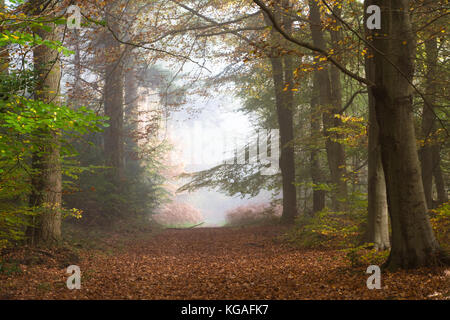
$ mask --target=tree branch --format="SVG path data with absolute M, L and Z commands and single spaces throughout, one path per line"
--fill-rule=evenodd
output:
M 344 67 L 343 65 L 338 62 L 325 50 L 316 47 L 309 43 L 298 40 L 293 37 L 285 32 L 279 25 L 270 9 L 260 0 L 253 0 L 253 2 L 259 6 L 266 14 L 272 23 L 274 28 L 287 40 L 297 45 L 318 53 L 325 57 L 329 61 L 345 74 L 354 79 L 369 86 L 374 86 L 374 83 L 367 79 L 360 76 Z

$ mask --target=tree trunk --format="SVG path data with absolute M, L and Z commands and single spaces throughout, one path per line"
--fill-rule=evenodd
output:
M 424 143 L 420 153 L 421 159 L 422 179 L 424 187 L 425 197 L 427 202 L 428 208 L 433 208 L 449 200 L 445 189 L 445 185 L 440 165 L 440 147 L 437 142 L 428 140 L 435 131 L 436 127 L 435 114 L 433 111 L 436 100 L 436 93 L 438 89 L 435 81 L 438 70 L 438 46 L 436 37 L 433 37 L 425 42 L 426 56 L 426 65 L 427 69 L 426 76 L 425 92 L 429 105 L 424 103 L 423 109 L 422 128 L 422 136 Z M 433 200 L 433 187 L 432 189 L 433 175 L 435 182 L 438 198 L 436 204 Z
M 340 80 L 336 70 L 329 70 L 329 67 L 325 67 L 321 70 L 317 70 L 320 92 L 320 104 L 323 109 L 323 119 L 324 133 L 327 138 L 326 143 L 327 158 L 332 182 L 335 186 L 336 190 L 332 194 L 332 202 L 333 210 L 339 211 L 345 209 L 345 201 L 347 198 L 347 187 L 346 182 L 342 179 L 345 174 L 345 154 L 343 146 L 334 140 L 339 136 L 329 132 L 329 129 L 340 126 L 341 124 L 339 119 L 333 116 L 340 108 L 341 93 L 340 88 Z M 310 25 L 312 39 L 315 46 L 326 51 L 326 44 L 323 32 L 319 8 L 314 0 L 310 0 L 309 3 L 311 24 Z M 332 78 L 330 81 L 330 75 Z
M 333 162 L 333 183 L 337 186 L 336 193 L 337 197 L 336 210 L 344 210 L 348 208 L 348 188 L 347 183 L 343 178 L 347 175 L 344 146 L 339 143 L 333 142 L 334 157 Z M 331 65 L 329 70 L 330 74 L 332 106 L 330 124 L 331 127 L 337 127 L 342 126 L 342 120 L 333 116 L 342 109 L 342 89 L 340 73 L 338 69 L 333 65 Z M 332 47 L 336 50 L 340 50 L 342 38 L 341 32 L 338 30 L 331 29 L 330 32 Z M 334 133 L 330 136 L 335 139 L 343 138 L 341 134 Z M 339 17 L 341 13 L 341 9 L 335 6 L 334 11 Z
M 435 84 L 433 80 L 436 74 L 437 68 L 437 60 L 438 56 L 437 39 L 434 37 L 425 42 L 426 50 L 426 68 L 427 66 L 425 92 L 429 105 L 424 104 L 423 108 L 422 125 L 422 136 L 424 140 L 424 145 L 421 150 L 420 154 L 421 158 L 421 170 L 425 196 L 428 208 L 432 208 L 433 206 L 432 186 L 433 176 L 433 152 L 434 146 L 432 141 L 428 140 L 435 130 L 435 118 L 433 110 L 432 110 L 435 103 Z
M 105 59 L 107 62 L 105 73 L 104 104 L 105 115 L 109 118 L 109 125 L 104 132 L 104 148 L 107 164 L 112 167 L 112 181 L 116 186 L 120 186 L 120 182 L 124 176 L 124 150 L 123 127 L 124 118 L 123 105 L 123 94 L 124 90 L 123 79 L 123 65 L 121 53 L 121 45 L 113 36 L 110 31 L 107 31 L 105 42 L 107 49 L 105 53 Z M 114 17 L 113 11 L 114 3 L 107 5 L 107 15 L 106 20 L 112 31 L 119 37 L 118 22 Z
M 129 58 L 127 64 L 127 68 L 129 71 L 125 73 L 124 78 L 125 85 L 124 88 L 125 115 L 124 119 L 125 127 L 124 133 L 126 134 L 125 143 L 125 159 L 126 163 L 124 165 L 127 169 L 131 163 L 138 165 L 136 161 L 138 158 L 138 147 L 136 142 L 138 134 L 137 130 L 138 116 L 139 86 L 139 81 L 137 72 L 134 63 L 134 59 Z
M 315 186 L 313 188 L 313 208 L 312 212 L 313 214 L 322 210 L 325 208 L 325 190 L 316 187 L 325 183 L 320 165 L 319 154 L 319 149 L 315 145 L 311 145 L 310 164 L 311 168 L 310 172 L 312 181 Z M 320 133 L 320 111 L 318 110 L 320 98 L 320 92 L 319 88 L 320 84 L 317 72 L 315 72 L 313 76 L 313 85 L 311 99 L 311 113 L 310 117 L 311 123 L 311 133 L 312 141 L 316 140 Z
M 81 77 L 82 70 L 81 59 L 80 38 L 80 34 L 78 30 L 74 29 L 75 38 L 73 39 L 75 48 L 74 61 L 73 63 L 74 67 L 74 77 L 73 92 L 73 96 L 71 100 L 75 107 L 79 107 L 79 102 L 77 101 L 81 101 L 82 94 Z
M 282 58 L 280 57 L 271 57 L 272 70 L 275 90 L 276 104 L 277 114 L 280 131 L 280 142 L 281 148 L 280 163 L 280 167 L 282 178 L 283 204 L 283 210 L 281 219 L 283 223 L 293 223 L 296 215 L 296 189 L 294 184 L 295 180 L 295 174 L 294 151 L 292 144 L 293 136 L 293 126 L 292 103 L 289 104 L 290 101 L 284 91 L 283 67 Z
M 294 147 L 292 143 L 294 138 L 293 121 L 293 95 L 292 91 L 293 85 L 293 78 L 292 57 L 288 55 L 282 57 L 273 49 L 270 58 L 274 84 L 277 115 L 280 133 L 280 142 L 281 148 L 280 163 L 280 167 L 282 178 L 283 204 L 283 210 L 281 218 L 281 222 L 287 224 L 292 224 L 297 216 L 297 205 L 295 181 L 295 170 Z M 283 23 L 284 27 L 289 29 L 292 23 L 291 19 L 284 18 Z M 273 45 L 280 42 L 278 37 L 277 39 L 272 31 L 272 40 Z M 288 90 L 284 90 L 286 86 Z
M 373 243 L 377 250 L 384 250 L 390 248 L 388 210 L 385 179 L 382 165 L 381 154 L 379 139 L 379 127 L 376 119 L 374 97 L 371 89 L 369 86 L 368 91 L 369 119 L 368 144 L 368 218 L 367 241 Z M 373 80 L 374 72 L 372 60 L 366 58 L 366 74 L 369 79 Z
M 436 206 L 438 206 L 448 201 L 448 193 L 447 193 L 445 184 L 440 164 L 440 147 L 439 145 L 435 145 L 432 150 L 433 156 L 433 174 L 435 182 L 437 193 L 438 198 L 437 201 Z
M 32 194 L 30 198 L 30 204 L 38 209 L 40 213 L 35 220 L 35 227 L 27 231 L 28 235 L 33 235 L 30 240 L 32 244 L 37 244 L 52 245 L 58 243 L 61 238 L 61 212 L 62 190 L 62 176 L 60 154 L 59 133 L 50 128 L 46 128 L 41 132 L 35 134 L 40 140 L 41 149 L 32 157 L 32 166 L 34 171 L 32 177 Z M 57 51 L 50 48 L 44 45 L 40 45 L 33 50 L 34 64 L 37 80 L 35 91 L 35 99 L 55 105 L 59 103 L 60 63 Z M 51 25 L 53 29 L 49 32 L 39 28 L 36 32 L 43 40 L 58 41 L 60 32 L 56 25 Z
M 366 1 L 365 5 L 375 4 L 381 7 L 381 30 L 375 30 L 378 35 L 372 32 L 373 44 L 377 50 L 374 53 L 374 74 L 375 85 L 372 89 L 374 95 L 376 115 L 380 131 L 380 139 L 382 162 L 385 175 L 388 205 L 392 228 L 392 248 L 386 266 L 391 269 L 402 268 L 410 268 L 429 265 L 436 263 L 441 253 L 440 247 L 436 240 L 427 215 L 427 207 L 423 187 L 416 143 L 412 104 L 412 97 L 413 89 L 410 84 L 413 78 L 414 68 L 415 41 L 409 16 L 410 0 L 404 0 L 392 1 L 388 0 Z
M 389 221 L 386 188 L 385 178 L 382 164 L 381 153 L 381 148 L 379 138 L 379 128 L 376 117 L 375 102 L 372 88 L 368 87 L 368 94 L 369 119 L 368 138 L 368 213 L 367 242 L 374 243 L 374 247 L 378 250 L 384 250 L 390 248 L 389 227 Z M 365 62 L 365 67 L 366 77 L 373 82 L 375 79 L 374 61 L 366 55 Z

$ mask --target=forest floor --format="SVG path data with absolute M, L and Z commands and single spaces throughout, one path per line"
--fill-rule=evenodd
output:
M 370 275 L 366 273 L 366 267 L 350 267 L 344 253 L 338 250 L 308 250 L 296 248 L 286 244 L 277 237 L 286 230 L 280 227 L 259 226 L 240 228 L 216 228 L 168 229 L 157 232 L 124 235 L 115 234 L 104 240 L 102 248 L 78 248 L 75 255 L 71 250 L 60 249 L 51 251 L 27 248 L 3 253 L 0 272 L 0 299 L 450 299 L 450 271 L 443 268 L 381 273 L 382 290 L 368 290 L 366 280 Z M 66 286 L 68 264 L 77 264 L 81 270 L 81 290 L 69 290 Z

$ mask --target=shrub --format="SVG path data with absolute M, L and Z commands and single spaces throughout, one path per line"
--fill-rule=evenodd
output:
M 297 226 L 291 232 L 287 234 L 287 240 L 300 246 L 310 248 L 345 248 L 352 247 L 360 243 L 363 235 L 363 227 L 365 223 L 366 213 L 364 210 L 352 210 L 352 212 L 334 212 L 327 209 L 317 213 L 313 216 L 307 216 L 303 215 L 297 218 Z
M 450 250 L 450 201 L 443 204 L 437 208 L 431 211 L 431 215 L 430 220 L 437 239 L 443 248 L 448 251 Z
M 276 220 L 281 216 L 282 210 L 282 205 L 272 205 L 269 203 L 261 203 L 259 204 L 252 204 L 239 206 L 233 209 L 226 212 L 226 218 L 227 224 L 233 226 L 254 224 L 270 222 Z
M 185 227 L 194 225 L 199 223 L 203 221 L 203 217 L 202 213 L 191 205 L 187 203 L 176 202 L 172 202 L 163 206 L 156 214 L 152 215 L 152 220 L 164 226 L 177 227 Z
M 382 265 L 387 259 L 389 254 L 389 250 L 379 251 L 375 249 L 373 243 L 366 243 L 362 245 L 341 250 L 346 253 L 346 257 L 350 263 L 352 267 L 364 266 L 375 265 Z

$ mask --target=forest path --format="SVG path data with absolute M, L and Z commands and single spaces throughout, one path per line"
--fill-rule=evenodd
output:
M 20 266 L 23 272 L 12 276 L 0 275 L 0 298 L 63 299 L 381 299 L 424 298 L 437 292 L 440 299 L 448 293 L 448 279 L 440 269 L 432 274 L 427 270 L 382 274 L 383 290 L 367 290 L 365 267 L 351 268 L 345 260 L 343 252 L 334 250 L 302 250 L 288 246 L 277 240 L 277 236 L 283 233 L 283 227 L 266 227 L 240 228 L 201 228 L 181 230 L 169 229 L 148 237 L 130 242 L 118 252 L 101 253 L 90 250 L 82 250 L 79 265 L 82 273 L 80 290 L 67 290 L 66 285 L 66 269 L 59 266 L 44 265 Z

